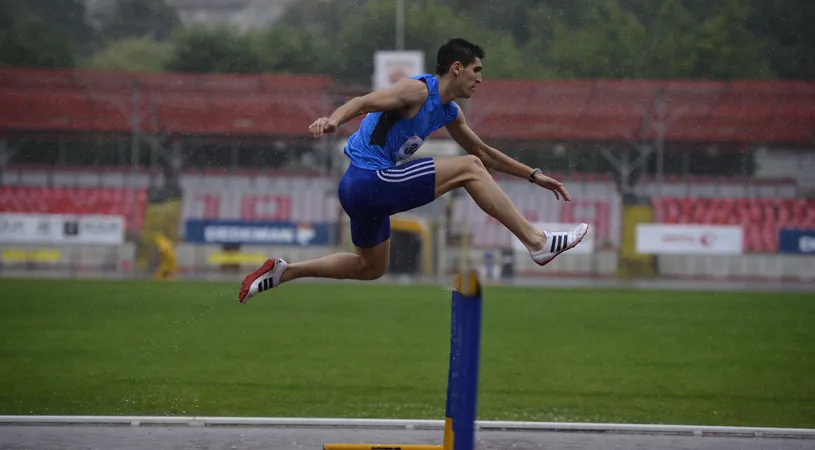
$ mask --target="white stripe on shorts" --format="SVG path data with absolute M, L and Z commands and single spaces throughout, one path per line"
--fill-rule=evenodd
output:
M 385 172 L 389 174 L 395 174 L 413 170 L 417 168 L 422 167 L 433 166 L 434 162 L 431 160 L 427 160 L 408 167 L 397 167 L 386 169 L 381 170 L 378 172 Z
M 403 182 L 423 176 L 430 175 L 435 173 L 435 169 L 433 161 L 426 161 L 407 168 L 389 169 L 376 171 L 377 176 L 383 181 L 391 183 L 398 183 Z

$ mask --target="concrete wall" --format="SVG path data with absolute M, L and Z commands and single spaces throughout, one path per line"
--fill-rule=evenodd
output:
M 815 257 L 804 255 L 759 254 L 746 254 L 748 255 L 718 256 L 665 255 L 656 258 L 660 275 L 681 278 L 704 278 L 762 280 L 782 280 L 815 281 Z

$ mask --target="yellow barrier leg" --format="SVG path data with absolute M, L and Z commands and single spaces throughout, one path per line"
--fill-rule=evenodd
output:
M 441 450 L 444 448 L 440 445 L 427 445 L 405 444 L 324 444 L 323 450 Z
M 445 421 L 443 440 L 443 450 L 453 450 L 454 442 L 454 438 L 452 426 L 452 418 L 446 416 Z

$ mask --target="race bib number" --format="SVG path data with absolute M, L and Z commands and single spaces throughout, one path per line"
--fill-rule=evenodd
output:
M 414 154 L 423 145 L 424 141 L 423 139 L 417 136 L 414 136 L 409 139 L 402 145 L 397 153 L 397 160 L 402 160 L 408 158 Z

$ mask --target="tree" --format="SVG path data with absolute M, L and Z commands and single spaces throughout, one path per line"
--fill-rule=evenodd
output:
M 21 13 L 27 15 L 36 16 L 46 24 L 49 29 L 69 40 L 77 51 L 84 50 L 93 45 L 96 35 L 85 19 L 86 9 L 82 0 L 24 0 L 25 6 Z
M 696 62 L 690 76 L 697 78 L 731 79 L 742 78 L 756 79 L 763 78 L 770 78 L 773 74 L 769 61 L 764 58 L 767 42 L 757 37 L 748 30 L 745 23 L 752 12 L 751 8 L 740 0 L 728 0 L 721 10 L 702 24 L 699 28 L 696 45 Z
M 809 19 L 815 9 L 807 0 L 781 0 L 772 4 L 759 0 L 726 0 L 718 3 L 705 0 L 419 0 L 406 3 L 405 48 L 425 51 L 425 71 L 434 71 L 437 47 L 451 37 L 463 37 L 483 45 L 487 51 L 485 71 L 486 78 L 563 78 L 772 78 L 778 73 L 785 77 L 810 77 L 815 73 L 814 38 Z M 175 50 L 166 67 L 184 71 L 324 73 L 345 82 L 370 83 L 375 51 L 395 48 L 395 2 L 391 0 L 301 0 L 290 4 L 280 22 L 260 31 L 241 36 L 222 27 L 179 32 L 173 39 Z M 797 7 L 803 14 L 790 20 L 790 10 Z
M 556 23 L 554 31 L 554 37 L 541 63 L 550 66 L 560 74 L 569 77 L 589 77 L 630 78 L 639 77 L 646 67 L 643 58 L 643 47 L 647 37 L 647 30 L 632 12 L 620 6 L 618 0 L 609 0 L 589 11 L 585 18 L 584 25 L 570 28 L 564 22 Z
M 309 29 L 296 28 L 287 24 L 281 24 L 267 29 L 251 37 L 259 63 L 259 69 L 264 72 L 286 73 L 305 73 L 332 74 L 336 69 L 339 59 L 339 55 L 329 39 Z
M 224 26 L 207 27 L 203 26 L 195 26 L 188 29 L 179 31 L 172 38 L 173 50 L 167 61 L 166 68 L 173 71 L 200 73 L 259 73 L 261 66 L 259 58 L 252 46 L 248 35 L 241 35 Z
M 697 51 L 699 28 L 699 19 L 685 7 L 683 0 L 662 0 L 658 2 L 645 0 L 628 0 L 627 6 L 645 28 L 647 37 L 642 43 L 641 56 L 643 62 L 642 71 L 638 76 L 644 78 L 682 78 L 693 77 L 699 56 Z
M 158 72 L 163 70 L 173 52 L 172 44 L 168 42 L 157 42 L 148 36 L 134 37 L 112 42 L 89 58 L 83 61 L 82 66 L 89 69 L 143 72 Z
M 528 75 L 525 70 L 523 58 L 511 35 L 495 32 L 486 28 L 472 27 L 468 20 L 455 12 L 452 8 L 441 3 L 427 2 L 427 7 L 423 10 L 414 12 L 408 16 L 407 23 L 406 43 L 416 49 L 423 50 L 425 54 L 425 67 L 426 71 L 433 73 L 435 69 L 438 47 L 451 37 L 461 37 L 474 42 L 484 47 L 486 54 L 484 60 L 484 77 L 505 78 L 523 77 Z
M 324 37 L 331 42 L 335 42 L 342 30 L 348 17 L 358 13 L 365 2 L 361 0 L 297 0 L 290 3 L 278 20 L 278 24 L 284 25 L 296 30 L 307 30 L 315 35 Z
M 486 29 L 473 26 L 442 1 L 425 0 L 424 5 L 413 5 L 406 15 L 405 32 L 405 45 L 407 50 L 422 50 L 425 55 L 425 71 L 434 72 L 438 47 L 450 37 L 461 37 L 478 43 L 486 47 L 485 74 L 493 77 L 525 76 L 524 62 L 519 49 L 515 45 L 511 36 Z M 374 69 L 374 55 L 376 51 L 394 49 L 396 40 L 394 31 L 395 13 L 394 1 L 388 0 L 371 0 L 355 10 L 355 15 L 347 21 L 338 40 L 340 59 L 336 76 L 345 81 L 369 83 Z
M 375 51 L 393 49 L 395 45 L 394 25 L 395 21 L 395 2 L 384 0 L 373 0 L 354 8 L 353 14 L 346 18 L 344 26 L 337 39 L 337 50 L 341 56 L 336 70 L 333 75 L 344 81 L 352 81 L 360 83 L 370 83 L 373 72 L 373 59 Z
M 763 54 L 779 77 L 787 79 L 800 79 L 811 80 L 815 79 L 815 14 L 815 3 L 810 0 L 776 0 L 772 1 L 752 0 L 751 4 L 753 13 L 746 20 L 746 28 L 757 37 L 765 42 Z
M 31 15 L 27 5 L 26 0 L 7 0 L 0 3 L 0 33 L 3 30 L 7 30 L 13 26 L 18 21 L 27 18 L 27 16 Z
M 5 0 L 0 3 L 0 65 L 9 66 L 53 67 L 69 67 L 73 65 L 77 54 L 81 54 L 93 44 L 94 32 L 85 21 L 85 5 L 79 0 Z
M 58 31 L 50 27 L 42 20 L 34 16 L 30 16 L 14 23 L 9 29 L 0 31 L 0 66 L 37 67 L 71 67 L 74 63 L 73 51 L 70 39 Z
M 118 41 L 128 37 L 139 37 L 148 35 L 158 40 L 166 40 L 171 36 L 175 27 L 180 23 L 175 9 L 169 6 L 162 0 L 117 0 L 115 9 L 110 17 L 103 23 L 101 32 L 105 39 Z

